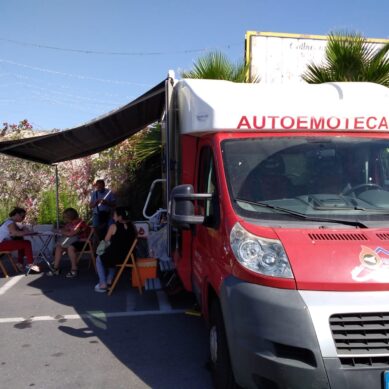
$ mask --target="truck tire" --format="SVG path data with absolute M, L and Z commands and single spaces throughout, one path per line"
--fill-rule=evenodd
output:
M 223 317 L 220 303 L 216 300 L 214 300 L 211 305 L 210 319 L 209 338 L 210 359 L 212 376 L 215 389 L 235 389 L 239 388 L 236 384 L 234 378 L 231 365 Z

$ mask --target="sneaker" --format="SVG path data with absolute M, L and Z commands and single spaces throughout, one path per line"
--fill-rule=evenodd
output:
M 26 272 L 31 272 L 40 273 L 40 269 L 39 266 L 32 264 L 27 264 L 25 268 Z
M 66 278 L 73 278 L 77 277 L 78 273 L 78 271 L 76 270 L 72 270 L 70 271 L 66 274 Z
M 46 273 L 47 276 L 59 276 L 60 272 L 60 269 L 55 269 L 57 268 L 52 267 L 52 270 L 50 270 L 47 272 Z
M 99 283 L 95 285 L 94 290 L 94 291 L 99 293 L 103 293 L 107 292 L 107 288 L 101 288 Z

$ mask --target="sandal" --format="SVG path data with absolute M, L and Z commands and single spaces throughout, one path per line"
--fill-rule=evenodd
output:
M 77 277 L 78 273 L 78 270 L 71 270 L 66 274 L 66 278 L 73 278 Z
M 107 292 L 107 288 L 101 288 L 99 283 L 95 285 L 94 290 L 94 291 L 99 293 L 103 293 Z
M 40 273 L 40 269 L 37 265 L 33 264 L 28 264 L 27 266 L 26 264 L 25 271 L 30 272 L 36 273 Z

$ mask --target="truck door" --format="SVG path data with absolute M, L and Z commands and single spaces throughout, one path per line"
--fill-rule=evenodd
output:
M 205 217 L 204 223 L 200 225 L 195 226 L 195 230 L 193 233 L 192 252 L 193 274 L 193 289 L 198 295 L 200 301 L 204 297 L 203 292 L 206 281 L 213 282 L 212 278 L 217 275 L 217 263 L 220 256 L 220 251 L 223 246 L 221 243 L 220 224 L 220 210 L 217 174 L 212 148 L 205 143 L 200 149 L 199 158 L 197 166 L 197 182 L 196 189 L 197 193 L 209 193 L 213 195 L 211 201 L 200 201 L 197 205 L 197 213 Z

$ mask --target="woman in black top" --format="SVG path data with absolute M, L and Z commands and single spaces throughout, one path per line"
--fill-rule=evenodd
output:
M 96 265 L 99 278 L 99 282 L 95 287 L 95 292 L 106 292 L 108 284 L 112 283 L 115 271 L 115 265 L 122 263 L 127 255 L 130 248 L 137 236 L 137 231 L 133 223 L 129 219 L 129 214 L 126 208 L 122 207 L 117 207 L 114 212 L 113 218 L 115 223 L 110 226 L 104 239 L 107 243 L 110 242 L 104 253 L 96 258 Z M 108 276 L 106 273 L 106 268 L 108 268 Z

